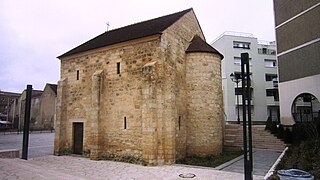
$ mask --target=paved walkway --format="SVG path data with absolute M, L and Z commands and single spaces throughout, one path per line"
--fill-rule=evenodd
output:
M 193 174 L 196 176 L 192 179 L 226 179 L 230 180 L 243 179 L 243 158 L 238 158 L 217 168 L 213 168 L 186 166 L 178 164 L 152 167 L 148 167 L 139 165 L 118 162 L 108 161 L 93 161 L 86 158 L 74 156 L 52 156 L 53 146 L 53 133 L 45 133 L 41 134 L 31 134 L 30 137 L 29 161 L 18 159 L 0 159 L 0 179 L 86 179 L 166 179 L 182 179 L 179 174 Z M 254 149 L 254 170 L 253 168 L 254 179 L 262 179 L 273 164 L 281 152 L 266 150 L 260 150 Z M 0 150 L 7 149 L 20 149 L 22 144 L 22 135 L 0 135 Z
M 43 156 L 52 155 L 53 153 L 54 133 L 42 132 L 43 133 L 37 132 L 33 132 L 29 134 L 29 141 L 28 158 L 40 157 Z M 14 133 L 10 134 L 3 135 L 5 134 L 0 134 L 0 150 L 14 149 L 18 149 L 20 150 L 20 154 L 21 156 L 22 149 L 23 133 L 18 134 Z
M 256 175 L 261 176 L 265 176 L 282 152 L 270 150 L 257 149 L 253 149 L 253 174 Z M 244 165 L 243 156 L 239 158 L 237 158 L 231 163 L 227 163 L 220 168 L 219 169 L 223 171 L 235 172 L 242 173 L 244 172 Z
M 117 180 L 135 179 L 148 180 L 152 179 L 167 180 L 184 179 L 179 176 L 181 174 L 188 174 L 190 173 L 195 175 L 194 179 L 215 180 L 215 179 L 219 180 L 223 179 L 234 180 L 243 179 L 243 174 L 216 170 L 212 168 L 201 168 L 189 167 L 174 165 L 167 165 L 163 166 L 149 167 L 138 165 L 118 162 L 106 161 L 92 161 L 83 157 L 65 156 L 42 156 L 44 157 L 39 157 L 26 161 L 19 159 L 0 159 L 0 179 L 32 179 L 36 180 L 41 179 L 93 179 L 108 179 Z M 254 179 L 263 179 L 263 176 L 254 176 Z

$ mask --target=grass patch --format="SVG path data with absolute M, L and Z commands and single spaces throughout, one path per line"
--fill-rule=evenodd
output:
M 211 156 L 195 156 L 189 157 L 182 159 L 176 161 L 177 164 L 182 164 L 199 166 L 212 167 L 216 167 L 237 157 L 243 154 L 243 151 L 235 151 L 231 152 L 224 152 L 219 155 L 215 156 L 209 155 Z

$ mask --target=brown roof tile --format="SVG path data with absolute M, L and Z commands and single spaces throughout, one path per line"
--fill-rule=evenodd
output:
M 186 51 L 186 53 L 199 52 L 211 53 L 219 55 L 221 58 L 222 60 L 224 56 L 214 48 L 203 40 L 203 39 L 196 35 L 192 40 L 190 45 L 189 46 Z
M 138 23 L 130 25 L 117 29 L 106 32 L 88 41 L 69 51 L 57 57 L 60 58 L 76 54 L 82 52 L 102 47 L 132 40 L 153 35 L 160 34 L 166 29 L 178 20 L 184 15 L 192 10 L 192 8 L 186 10 L 172 14 L 153 19 Z
M 50 83 L 46 84 L 49 85 L 49 86 L 53 91 L 56 95 L 57 93 L 57 85 L 55 84 L 48 84 Z

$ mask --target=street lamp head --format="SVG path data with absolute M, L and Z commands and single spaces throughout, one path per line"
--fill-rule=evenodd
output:
M 241 79 L 240 74 L 232 73 L 230 75 L 231 80 L 236 83 L 238 83 Z
M 230 77 L 233 82 L 235 80 L 235 76 L 234 73 L 232 73 L 231 72 Z

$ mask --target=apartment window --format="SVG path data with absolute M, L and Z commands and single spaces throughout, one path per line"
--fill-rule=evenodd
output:
M 248 42 L 242 42 L 234 41 L 233 44 L 233 48 L 239 48 L 246 49 L 250 49 L 250 43 Z
M 241 64 L 241 58 L 239 57 L 234 57 L 234 65 L 240 66 Z
M 267 54 L 267 48 L 262 48 L 262 54 Z
M 235 88 L 235 95 L 242 95 L 242 88 Z
M 271 97 L 269 96 L 273 96 L 274 97 L 274 101 L 279 101 L 279 94 L 277 89 L 266 89 L 266 96 Z
M 264 48 L 258 48 L 258 53 L 260 54 L 275 55 L 276 55 L 276 51 L 272 49 Z
M 265 80 L 268 81 L 277 81 L 278 79 L 277 75 L 275 74 L 265 74 Z
M 117 62 L 117 74 L 120 74 L 120 62 Z
M 241 66 L 241 57 L 234 57 L 234 65 L 239 66 Z M 249 58 L 249 63 L 250 67 L 252 64 L 251 60 L 253 59 Z
M 273 96 L 274 92 L 273 89 L 267 89 L 266 92 L 266 96 Z
M 276 60 L 266 59 L 265 60 L 265 67 L 277 67 L 277 63 Z

